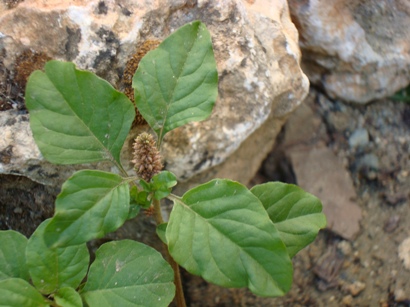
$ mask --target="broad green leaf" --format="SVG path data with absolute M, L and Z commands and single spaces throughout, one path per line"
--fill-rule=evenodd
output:
M 44 297 L 32 286 L 26 281 L 22 279 L 18 278 L 12 278 L 8 279 L 0 280 L 0 306 L 19 307 L 42 307 L 49 306 L 46 301 Z
M 161 241 L 165 244 L 167 244 L 166 234 L 166 230 L 167 226 L 168 223 L 162 223 L 156 227 L 156 232 Z
M 76 288 L 80 283 L 87 273 L 90 256 L 86 244 L 84 244 L 60 248 L 48 248 L 44 240 L 44 232 L 51 219 L 47 219 L 39 225 L 28 241 L 26 252 L 27 263 L 33 283 L 38 290 L 45 294 L 52 293 L 63 287 L 71 287 Z
M 279 232 L 280 236 L 286 247 L 291 258 L 298 252 L 312 242 L 316 237 L 320 229 L 326 227 L 326 218 L 322 211 L 322 205 L 319 199 L 303 190 L 295 185 L 278 182 L 270 182 L 252 187 L 251 192 L 261 201 L 268 213 L 270 218 Z
M 45 231 L 45 240 L 48 246 L 58 247 L 81 244 L 93 239 L 99 238 L 110 232 L 117 230 L 124 223 L 128 216 L 129 210 L 129 189 L 128 182 L 124 181 L 123 178 L 115 174 L 101 171 L 91 170 L 83 170 L 77 172 L 64 183 L 61 191 L 56 200 L 55 215 L 50 222 Z
M 173 207 L 166 230 L 166 237 L 170 253 L 177 263 L 193 274 L 199 275 L 211 282 L 224 287 L 247 287 L 254 293 L 261 296 L 280 296 L 287 292 L 290 288 L 292 280 L 292 265 L 285 246 L 279 237 L 278 233 L 259 200 L 244 186 L 234 181 L 217 179 L 197 187 L 189 191 L 180 199 L 175 198 Z
M 178 29 L 161 43 L 158 48 L 146 54 L 139 64 L 138 68 L 133 78 L 133 86 L 135 90 L 135 100 L 138 110 L 157 134 L 160 144 L 164 135 L 171 130 L 190 122 L 204 120 L 210 115 L 217 96 L 217 90 L 218 78 L 210 34 L 203 23 L 196 21 L 188 24 Z
M 128 133 L 135 115 L 134 106 L 124 94 L 117 91 L 107 82 L 90 72 L 77 70 L 72 62 L 50 61 L 45 65 L 45 72 L 37 71 L 31 74 L 26 87 L 26 105 L 30 113 L 30 124 L 35 141 L 45 158 L 55 164 L 72 164 L 108 160 L 120 162 L 120 151 Z
M 110 242 L 102 245 L 96 252 L 96 258 L 90 269 L 87 282 L 81 294 L 86 303 L 91 307 L 119 306 L 123 307 L 130 306 L 167 306 L 172 300 L 175 294 L 174 277 L 173 271 L 169 264 L 162 258 L 161 254 L 152 248 L 138 242 L 129 240 Z
M 16 231 L 9 230 L 5 231 L 0 231 L 0 280 L 4 279 L 13 278 L 20 278 L 29 281 L 30 277 L 29 276 L 28 269 L 26 263 L 25 251 L 27 243 L 27 238 L 21 234 Z
M 69 287 L 65 287 L 60 289 L 59 289 L 57 293 L 55 294 L 54 299 L 58 306 L 65 307 L 82 307 L 83 305 L 82 300 L 80 294 L 74 289 Z

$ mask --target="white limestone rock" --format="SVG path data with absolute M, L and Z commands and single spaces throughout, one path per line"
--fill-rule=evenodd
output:
M 305 1 L 289 0 L 291 15 L 300 33 L 300 44 L 303 55 L 303 68 L 312 83 L 323 87 L 329 96 L 343 100 L 362 104 L 391 95 L 410 83 L 410 8 L 410 2 L 406 0 L 391 1 L 385 0 L 312 0 Z
M 114 84 L 118 84 L 126 63 L 136 51 L 137 46 L 148 40 L 162 40 L 179 27 L 194 20 L 200 20 L 205 23 L 212 36 L 219 75 L 219 96 L 211 118 L 201 123 L 193 123 L 172 132 L 165 137 L 164 149 L 167 169 L 173 172 L 182 180 L 187 180 L 196 175 L 197 181 L 204 181 L 216 176 L 228 177 L 245 183 L 251 179 L 262 161 L 273 145 L 275 137 L 289 114 L 302 102 L 308 91 L 309 83 L 299 66 L 301 54 L 298 45 L 298 33 L 290 18 L 286 1 L 251 1 L 229 0 L 218 1 L 204 0 L 195 2 L 185 1 L 77 0 L 73 1 L 51 0 L 22 1 L 16 8 L 0 11 L 0 51 L 4 53 L 2 60 L 6 69 L 13 72 L 17 56 L 27 49 L 43 53 L 54 59 L 73 61 L 79 68 L 91 70 Z M 42 158 L 35 145 L 29 128 L 28 115 L 8 111 L 0 113 L 1 132 L 7 130 L 10 136 L 1 133 L 0 152 L 12 147 L 12 158 L 0 162 L 0 172 L 4 174 L 18 173 L 40 183 L 49 184 L 58 182 L 61 174 L 55 170 L 62 168 L 48 164 Z M 46 178 L 38 173 L 27 171 L 30 167 L 45 169 L 54 177 Z M 130 153 L 129 140 L 124 149 L 125 165 Z M 4 123 L 11 118 L 18 123 L 5 128 Z M 134 137 L 139 130 L 132 130 L 130 137 Z M 64 166 L 68 173 L 71 167 Z

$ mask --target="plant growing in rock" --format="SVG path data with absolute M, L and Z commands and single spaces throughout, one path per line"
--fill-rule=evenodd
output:
M 30 112 L 30 122 L 35 140 L 45 158 L 54 164 L 77 164 L 100 161 L 109 161 L 118 169 L 116 173 L 94 170 L 82 170 L 75 173 L 63 184 L 61 192 L 56 199 L 54 216 L 41 224 L 29 239 L 14 231 L 0 231 L 0 295 L 3 304 L 14 306 L 154 306 L 166 306 L 175 298 L 178 306 L 185 306 L 178 266 L 215 284 L 225 287 L 247 287 L 258 296 L 281 296 L 289 290 L 292 280 L 292 257 L 312 241 L 326 222 L 320 201 L 296 186 L 277 182 L 264 183 L 249 189 L 237 182 L 226 179 L 216 179 L 189 190 L 182 196 L 172 195 L 172 189 L 177 183 L 176 177 L 169 171 L 162 170 L 160 151 L 163 138 L 168 132 L 189 122 L 203 120 L 210 115 L 217 96 L 217 71 L 209 32 L 201 22 L 193 22 L 177 30 L 143 58 L 133 78 L 136 106 L 152 129 L 154 134 L 143 133 L 136 138 L 134 145 L 134 161 L 136 174 L 128 174 L 120 163 L 120 152 L 135 116 L 134 106 L 125 95 L 117 91 L 108 83 L 89 72 L 77 70 L 72 63 L 51 61 L 46 64 L 45 72 L 37 71 L 31 75 L 26 88 L 26 105 Z M 140 208 L 153 211 L 157 225 L 157 233 L 166 246 L 166 262 L 155 249 L 138 242 L 127 240 L 105 243 L 97 250 L 94 262 L 89 267 L 89 254 L 85 243 L 116 230 L 127 220 L 136 216 Z M 161 213 L 161 201 L 165 197 L 174 203 L 168 221 L 164 222 Z

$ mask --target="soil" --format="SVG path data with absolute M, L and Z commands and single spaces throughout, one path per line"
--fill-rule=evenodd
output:
M 344 159 L 357 195 L 355 201 L 361 208 L 363 217 L 360 224 L 360 230 L 355 239 L 350 241 L 343 238 L 343 234 L 336 234 L 328 229 L 320 232 L 315 242 L 294 257 L 294 280 L 292 290 L 282 298 L 258 298 L 245 289 L 223 289 L 209 284 L 199 278 L 187 277 L 185 285 L 188 289 L 188 306 L 195 306 L 387 306 L 410 306 L 410 265 L 406 268 L 399 255 L 399 246 L 410 235 L 410 104 L 386 100 L 379 101 L 363 106 L 351 105 L 338 101 L 333 101 L 313 89 L 305 103 L 321 118 L 322 133 L 317 133 L 322 141 L 339 157 Z M 297 183 L 297 178 L 282 146 L 289 128 L 285 126 L 275 147 L 255 178 L 253 184 L 274 180 Z M 357 129 L 366 130 L 368 137 L 361 140 L 352 136 Z M 406 257 L 410 264 L 410 249 L 400 256 Z

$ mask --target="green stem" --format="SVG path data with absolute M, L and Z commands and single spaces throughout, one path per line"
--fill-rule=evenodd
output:
M 176 294 L 175 299 L 174 299 L 178 307 L 186 307 L 186 303 L 185 301 L 180 272 L 178 264 L 175 261 L 169 253 L 167 246 L 164 244 L 167 261 L 169 262 L 171 266 L 174 271 L 174 283 L 176 287 Z M 154 215 L 157 225 L 164 223 L 164 222 L 161 211 L 160 202 L 160 201 L 155 199 L 153 200 L 154 210 Z
M 153 200 L 154 210 L 154 217 L 157 224 L 158 225 L 163 224 L 161 223 L 165 223 L 164 222 L 161 211 L 160 201 L 154 198 Z
M 114 160 L 111 160 L 122 174 L 126 177 L 128 177 L 128 173 L 126 171 L 122 166 L 122 165 L 113 159 Z

